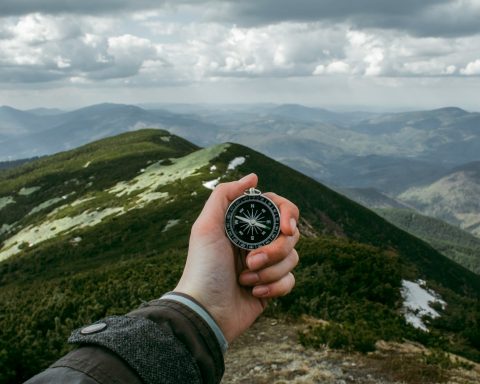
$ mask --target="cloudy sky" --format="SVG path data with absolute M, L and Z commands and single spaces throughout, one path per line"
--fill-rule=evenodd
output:
M 453 105 L 480 112 L 480 0 L 240 0 L 0 0 L 0 104 L 23 108 L 43 106 L 69 108 L 107 101 L 129 103 L 161 102 L 216 103 L 287 102 L 334 108 L 396 109 L 431 108 Z

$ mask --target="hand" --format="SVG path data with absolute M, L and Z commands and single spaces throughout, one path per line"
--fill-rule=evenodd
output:
M 230 203 L 247 189 L 257 185 L 258 179 L 255 174 L 251 174 L 238 181 L 219 184 L 212 193 L 192 228 L 186 265 L 175 291 L 185 293 L 196 299 L 208 310 L 218 323 L 229 343 L 246 330 L 264 310 L 268 299 L 288 294 L 296 283 L 291 270 L 298 264 L 298 255 L 294 248 L 299 238 L 297 226 L 299 215 L 298 208 L 288 200 L 273 193 L 265 193 L 279 208 L 281 215 L 281 234 L 276 240 L 269 244 L 250 252 L 246 259 L 247 269 L 239 271 L 239 254 L 225 235 L 224 225 L 225 213 Z

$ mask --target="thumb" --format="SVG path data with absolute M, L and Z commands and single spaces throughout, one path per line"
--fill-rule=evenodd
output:
M 256 187 L 258 182 L 258 178 L 256 174 L 252 173 L 248 175 L 237 181 L 219 184 L 212 193 L 205 206 L 206 209 L 211 209 L 210 205 L 213 204 L 217 207 L 220 207 L 225 212 L 231 202 L 241 195 L 242 195 L 245 190 L 249 188 Z

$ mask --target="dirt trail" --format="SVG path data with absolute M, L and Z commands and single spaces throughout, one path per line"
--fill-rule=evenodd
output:
M 292 323 L 282 320 L 263 317 L 258 320 L 249 331 L 230 346 L 225 362 L 226 371 L 221 384 L 266 384 L 307 383 L 340 384 L 358 383 L 367 384 L 414 384 L 429 383 L 474 384 L 480 383 L 480 366 L 476 365 L 472 370 L 459 369 L 448 372 L 428 365 L 428 372 L 423 365 L 416 366 L 415 362 L 424 350 L 420 347 L 410 344 L 380 343 L 380 350 L 368 355 L 333 351 L 326 348 L 317 350 L 306 348 L 298 343 L 298 332 L 306 328 L 305 322 Z

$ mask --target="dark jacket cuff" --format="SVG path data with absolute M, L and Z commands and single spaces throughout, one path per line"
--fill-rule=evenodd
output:
M 68 342 L 83 345 L 97 345 L 111 350 L 128 364 L 142 379 L 146 383 L 176 383 L 180 382 L 199 383 L 219 383 L 224 371 L 223 355 L 214 333 L 205 321 L 194 311 L 180 303 L 164 300 L 155 300 L 124 316 L 115 316 L 107 318 L 73 332 Z
M 208 310 L 192 297 L 186 294 L 172 291 L 165 294 L 159 300 L 168 300 L 176 302 L 183 304 L 200 316 L 213 332 L 219 345 L 223 355 L 225 354 L 228 348 L 228 342 L 225 337 L 220 327 Z
M 141 308 L 129 313 L 130 316 L 139 316 L 153 321 L 158 324 L 168 324 L 179 341 L 186 346 L 198 367 L 201 373 L 202 383 L 219 383 L 224 373 L 224 362 L 222 350 L 216 335 L 208 323 L 195 311 L 181 303 L 163 299 L 158 299 L 148 303 Z

